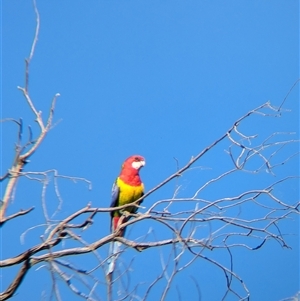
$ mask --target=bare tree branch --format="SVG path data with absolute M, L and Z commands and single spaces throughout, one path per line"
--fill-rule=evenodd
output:
M 25 215 L 32 211 L 35 208 L 33 207 L 30 208 L 25 210 L 20 210 L 20 211 L 16 213 L 6 217 L 5 219 L 0 222 L 0 226 L 1 226 L 6 222 L 17 217 L 22 216 L 20 215 Z
M 18 87 L 34 117 L 40 132 L 34 140 L 31 127 L 28 127 L 28 140 L 22 143 L 24 125 L 22 119 L 16 120 L 8 117 L 0 122 L 14 122 L 18 127 L 12 167 L 0 179 L 6 185 L 0 207 L 0 227 L 8 221 L 30 213 L 34 207 L 6 216 L 7 209 L 13 196 L 20 178 L 39 183 L 42 188 L 40 204 L 44 221 L 22 230 L 20 238 L 23 243 L 27 234 L 33 229 L 42 232 L 37 243 L 17 255 L 11 254 L 7 258 L 0 261 L 0 268 L 6 268 L 21 265 L 15 277 L 8 286 L 0 295 L 0 300 L 7 300 L 14 295 L 29 270 L 35 266 L 39 269 L 47 268 L 52 281 L 51 286 L 50 299 L 62 300 L 61 285 L 65 285 L 74 296 L 87 300 L 103 300 L 98 294 L 99 287 L 105 287 L 107 300 L 147 300 L 152 292 L 161 296 L 160 300 L 166 300 L 171 290 L 175 285 L 179 300 L 185 300 L 181 290 L 176 284 L 176 277 L 181 273 L 188 273 L 188 269 L 199 261 L 208 263 L 217 268 L 225 281 L 226 287 L 222 292 L 222 300 L 233 297 L 238 300 L 249 300 L 250 292 L 243 280 L 235 271 L 233 249 L 238 248 L 252 251 L 262 249 L 269 241 L 273 241 L 283 248 L 290 248 L 285 234 L 281 227 L 282 222 L 299 216 L 300 199 L 288 199 L 278 191 L 280 186 L 299 181 L 299 175 L 280 175 L 273 182 L 261 183 L 259 187 L 233 191 L 205 196 L 207 190 L 214 189 L 232 177 L 263 174 L 271 178 L 287 164 L 291 164 L 300 154 L 292 147 L 299 144 L 299 140 L 291 138 L 296 133 L 274 131 L 261 138 L 257 133 L 246 133 L 241 125 L 254 118 L 280 117 L 284 111 L 283 106 L 291 92 L 300 80 L 295 82 L 278 108 L 267 102 L 250 111 L 234 122 L 228 130 L 180 167 L 179 160 L 175 158 L 176 164 L 176 171 L 161 181 L 134 203 L 113 208 L 102 208 L 92 207 L 91 203 L 76 211 L 67 214 L 61 210 L 64 199 L 60 190 L 61 181 L 83 182 L 91 189 L 92 183 L 86 178 L 62 175 L 55 169 L 43 171 L 23 171 L 24 166 L 39 147 L 52 127 L 54 110 L 59 93 L 52 98 L 47 120 L 43 120 L 42 112 L 38 110 L 29 93 L 29 71 L 38 40 L 40 27 L 40 18 L 35 0 L 33 0 L 36 22 L 35 34 L 29 55 L 25 62 L 25 87 Z M 205 180 L 200 179 L 190 195 L 182 196 L 181 178 L 190 174 L 197 169 L 202 171 L 204 167 L 194 166 L 208 153 L 216 150 L 224 144 L 229 163 L 227 168 Z M 122 261 L 123 256 L 132 250 L 136 250 L 136 258 L 155 251 L 160 255 L 156 276 L 149 281 L 132 284 L 130 276 L 135 267 L 135 260 Z M 90 229 L 94 229 L 94 220 L 102 214 L 121 209 L 126 223 L 120 223 L 116 232 L 96 239 L 87 238 Z M 121 245 L 116 262 L 118 272 L 116 277 L 105 278 L 105 267 L 112 258 L 100 252 L 112 241 Z M 117 233 L 125 228 L 129 229 L 144 222 L 150 223 L 151 227 L 146 235 L 132 238 L 119 237 Z M 153 203 L 144 207 L 138 204 L 159 190 L 174 179 L 174 191 L 170 191 L 169 197 L 163 199 L 153 196 Z M 79 256 L 92 256 L 95 261 L 92 267 L 87 268 L 71 263 Z M 57 203 L 56 207 L 50 209 L 47 192 L 52 186 Z M 201 287 L 192 274 L 187 276 L 192 279 L 197 292 L 196 299 L 201 300 Z M 216 250 L 226 253 L 227 262 L 223 263 L 216 259 Z M 125 209 L 134 206 L 141 209 L 139 213 L 129 214 Z M 253 218 L 245 213 L 245 209 L 251 207 L 256 214 Z M 159 236 L 149 235 L 153 228 Z
M 28 258 L 23 264 L 17 275 L 11 284 L 6 290 L 5 292 L 0 293 L 0 300 L 6 300 L 13 296 L 15 292 L 22 282 L 24 278 L 30 267 Z

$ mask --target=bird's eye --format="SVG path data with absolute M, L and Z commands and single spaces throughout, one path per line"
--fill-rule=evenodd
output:
M 141 160 L 137 157 L 135 157 L 134 159 L 135 161 L 139 161 Z

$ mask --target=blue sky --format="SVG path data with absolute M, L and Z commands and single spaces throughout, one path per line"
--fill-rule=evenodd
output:
M 60 217 L 66 216 L 90 202 L 97 207 L 109 207 L 111 185 L 118 173 L 123 160 L 130 155 L 137 153 L 145 156 L 147 164 L 141 173 L 147 191 L 176 171 L 175 157 L 181 166 L 227 131 L 234 121 L 252 109 L 270 100 L 273 105 L 279 106 L 295 81 L 299 78 L 299 2 L 294 0 L 286 1 L 271 0 L 263 1 L 154 1 L 38 1 L 37 6 L 41 17 L 40 35 L 30 70 L 29 87 L 33 101 L 46 118 L 53 95 L 60 93 L 55 112 L 55 125 L 25 170 L 42 171 L 56 168 L 60 174 L 88 178 L 94 186 L 90 192 L 85 183 L 60 180 L 59 184 L 64 201 Z M 24 58 L 28 56 L 35 30 L 35 15 L 31 1 L 3 0 L 1 4 L 2 33 L 1 60 L 1 118 L 23 118 L 24 124 L 31 125 L 35 134 L 39 131 L 33 120 L 33 115 L 17 87 L 24 85 Z M 262 249 L 252 252 L 239 249 L 234 249 L 236 270 L 249 287 L 253 300 L 278 300 L 295 295 L 299 288 L 299 219 L 282 222 L 283 232 L 293 234 L 286 237 L 293 250 L 282 249 L 276 242 L 270 242 Z M 35 205 L 34 219 L 29 216 L 11 222 L 2 228 L 2 258 L 15 255 L 38 241 L 41 229 L 35 229 L 28 234 L 25 244 L 20 243 L 20 234 L 27 228 L 43 221 L 41 214 L 41 184 L 21 178 L 15 199 L 9 209 L 10 213 Z M 299 139 L 299 85 L 289 95 L 284 107 L 291 110 L 280 118 L 253 119 L 242 127 L 248 135 L 259 133 L 259 139 L 275 131 L 296 133 L 291 139 Z M 203 168 L 188 173 L 180 180 L 182 197 L 187 197 L 210 178 L 229 168 L 230 161 L 224 151 L 229 146 L 225 143 L 196 163 Z M 219 194 L 230 196 L 249 187 L 261 188 L 287 175 L 299 175 L 298 160 L 296 156 L 274 176 L 264 174 L 246 178 L 235 176 L 211 191 L 207 189 L 205 196 L 210 201 Z M 206 263 L 201 261 L 183 275 L 196 275 L 200 281 L 203 300 L 219 300 L 220 294 L 216 287 L 224 287 L 223 275 Z M 13 300 L 40 300 L 42 288 L 49 291 L 50 280 L 45 269 L 31 271 Z M 10 167 L 17 133 L 15 124 L 2 123 L 1 140 L 1 174 Z M 108 234 L 109 226 L 108 214 L 98 215 L 86 239 L 90 242 Z M 299 182 L 292 181 L 279 188 L 279 194 L 288 199 L 299 200 Z M 172 196 L 176 183 L 173 182 L 144 201 L 145 208 L 159 199 Z M 141 255 L 128 249 L 126 260 L 136 256 L 137 272 L 150 256 L 154 262 L 160 259 L 150 252 Z M 192 289 L 186 277 L 178 280 L 184 296 Z M 51 211 L 58 205 L 51 187 L 47 201 Z M 2 277 L 4 288 L 14 273 L 5 270 Z M 142 223 L 138 233 L 146 233 L 153 224 Z M 34 283 L 41 283 L 41 290 L 27 290 Z M 222 263 L 226 261 L 224 254 L 216 255 Z M 177 296 L 175 290 L 170 292 L 169 301 Z M 70 296 L 68 289 L 63 289 L 63 296 Z M 138 272 L 132 276 L 133 283 L 137 278 Z M 250 207 L 248 215 L 255 216 Z M 298 150 L 295 144 L 290 153 Z

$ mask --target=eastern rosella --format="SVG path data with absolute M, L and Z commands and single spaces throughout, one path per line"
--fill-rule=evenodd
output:
M 116 207 L 124 205 L 133 203 L 143 196 L 144 192 L 144 186 L 140 178 L 139 173 L 140 168 L 145 165 L 145 160 L 142 156 L 138 155 L 134 155 L 126 159 L 123 164 L 121 170 L 120 174 L 113 185 L 112 190 L 112 198 L 111 207 Z M 137 211 L 137 206 L 131 206 L 120 210 L 111 211 L 111 229 L 112 233 L 116 231 L 120 224 L 126 223 L 130 217 L 122 212 L 133 213 Z M 114 242 L 111 244 L 110 257 L 109 264 L 107 273 L 108 275 L 112 273 L 114 269 L 114 266 L 120 244 L 121 243 Z M 120 236 L 124 236 L 125 233 L 125 229 L 121 229 L 118 234 Z

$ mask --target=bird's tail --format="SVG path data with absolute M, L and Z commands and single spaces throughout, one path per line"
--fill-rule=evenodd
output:
M 108 266 L 107 271 L 107 277 L 111 278 L 112 275 L 114 271 L 117 258 L 118 258 L 121 246 L 121 243 L 119 242 L 115 242 L 115 241 L 110 243 L 109 257 L 107 261 Z
M 114 271 L 115 267 L 116 261 L 119 255 L 121 247 L 121 243 L 116 241 L 114 241 L 110 243 L 109 253 L 109 257 L 107 261 L 108 266 L 106 275 L 111 282 L 112 279 L 112 275 Z M 114 233 L 119 226 L 123 221 L 123 218 L 115 217 L 111 219 L 111 232 Z M 123 236 L 125 230 L 122 229 L 119 233 L 120 236 Z
M 121 246 L 121 243 L 119 242 L 115 242 L 115 241 L 110 243 L 109 252 L 109 257 L 107 261 L 108 267 L 107 266 L 106 277 L 107 281 L 108 297 L 107 301 L 111 301 L 113 300 L 112 295 L 113 275 L 113 271 L 114 272 L 117 259 L 118 258 Z

